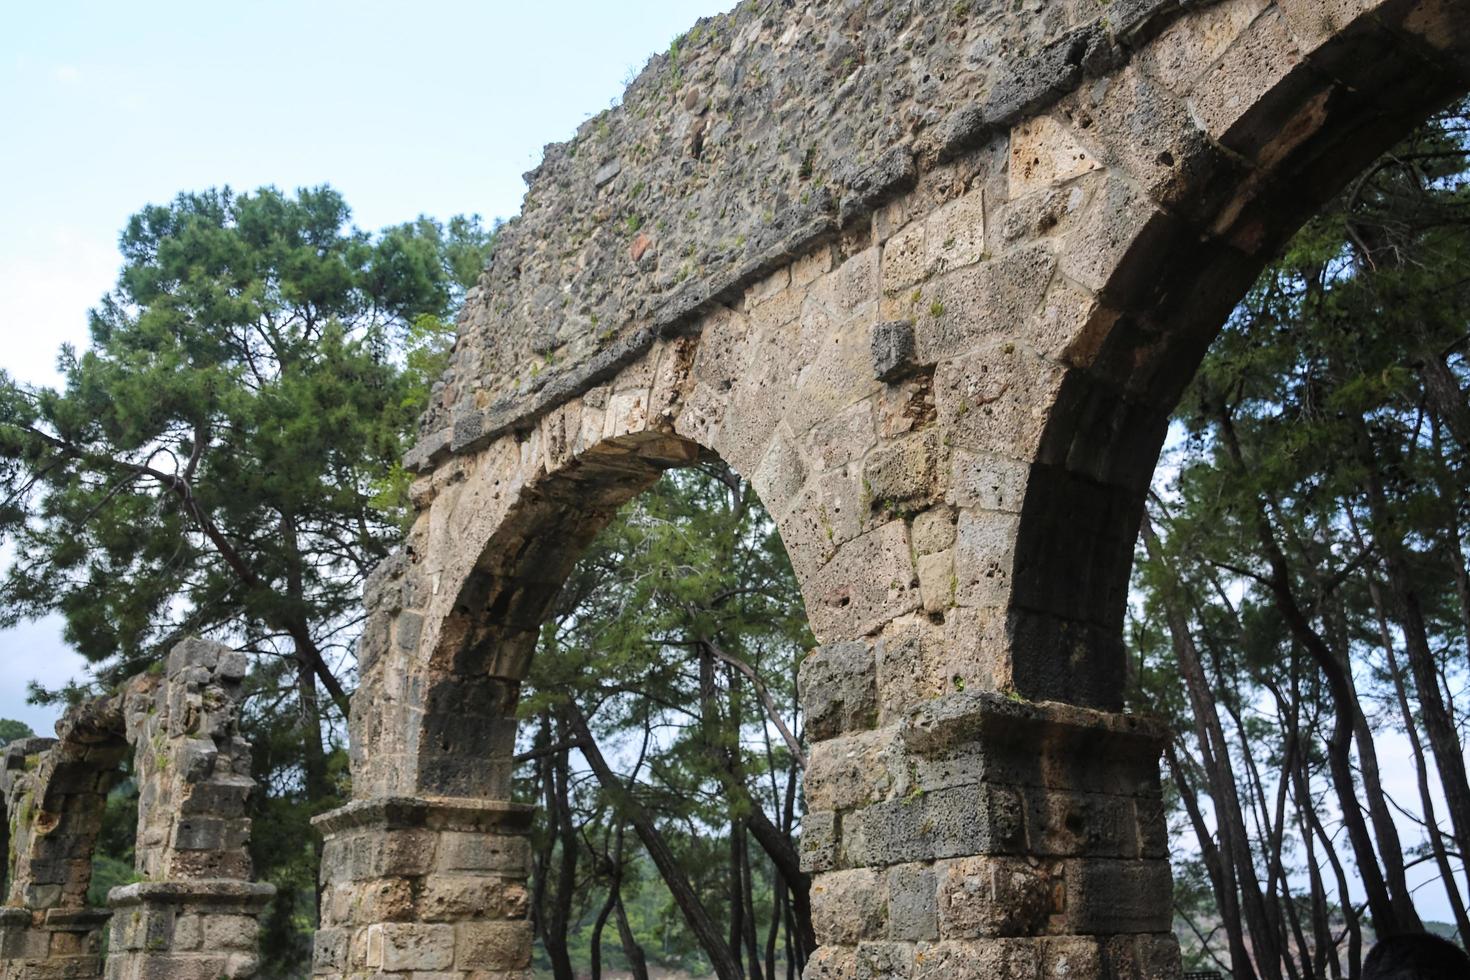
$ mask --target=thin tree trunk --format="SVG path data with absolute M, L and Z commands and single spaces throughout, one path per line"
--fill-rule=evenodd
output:
M 553 797 L 548 803 L 549 814 L 554 822 L 555 832 L 560 848 L 555 891 L 551 898 L 551 907 L 543 934 L 543 942 L 556 980 L 575 980 L 569 949 L 572 904 L 576 893 L 576 876 L 580 845 L 570 803 L 568 750 L 563 750 L 552 756 L 551 769 Z M 558 740 L 565 740 L 565 732 L 557 732 Z
M 1411 929 L 1418 919 L 1412 912 L 1406 917 L 1389 893 L 1370 832 L 1360 809 L 1350 756 L 1353 739 L 1352 695 L 1345 668 L 1312 627 L 1297 601 L 1287 561 L 1278 544 L 1261 500 L 1256 501 L 1253 517 L 1260 544 L 1272 572 L 1267 583 L 1279 611 L 1295 639 L 1311 657 L 1326 680 L 1334 707 L 1335 723 L 1327 741 L 1329 770 L 1374 922 L 1383 934 Z M 1215 406 L 1225 447 L 1240 473 L 1246 473 L 1246 467 L 1228 410 L 1223 404 Z
M 645 951 L 637 941 L 630 925 L 619 887 L 616 893 L 615 914 L 620 940 L 634 980 L 649 980 L 649 975 Z
M 738 964 L 706 909 L 648 813 L 617 777 L 604 759 L 578 706 L 569 702 L 566 709 L 571 727 L 581 744 L 581 751 L 603 789 L 615 802 L 628 819 L 659 871 L 677 906 L 720 980 L 742 980 Z
M 1259 882 L 1256 877 L 1237 788 L 1237 780 L 1212 690 L 1204 671 L 1178 592 L 1183 587 L 1176 572 L 1164 558 L 1162 547 L 1146 510 L 1140 527 L 1146 550 L 1154 561 L 1169 571 L 1172 585 L 1161 596 L 1173 649 L 1193 710 L 1194 723 L 1220 831 L 1222 860 L 1217 895 L 1230 946 L 1232 973 L 1239 980 L 1252 980 L 1259 968 L 1268 980 L 1280 980 L 1275 938 L 1269 925 Z M 1255 964 L 1248 953 L 1240 927 L 1242 919 L 1251 936 Z
M 1470 923 L 1459 887 L 1439 827 L 1429 783 L 1429 776 L 1423 746 L 1412 711 L 1403 675 L 1397 660 L 1380 587 L 1375 578 L 1369 577 L 1369 591 L 1376 608 L 1381 645 L 1384 649 L 1395 694 L 1411 749 L 1425 824 L 1432 850 L 1460 937 L 1470 937 Z

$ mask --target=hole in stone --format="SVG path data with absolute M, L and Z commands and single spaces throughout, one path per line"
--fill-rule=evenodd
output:
M 1157 162 L 1166 167 L 1170 167 L 1174 166 L 1175 160 L 1171 152 L 1165 150 L 1158 155 Z

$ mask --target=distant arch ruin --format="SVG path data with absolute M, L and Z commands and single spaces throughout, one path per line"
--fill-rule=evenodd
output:
M 352 728 L 355 803 L 326 817 L 325 900 L 315 968 L 320 976 L 529 976 L 524 808 L 508 802 L 515 701 L 542 614 L 580 550 L 616 506 L 670 468 L 711 450 L 751 477 L 785 541 L 820 643 L 801 672 L 812 744 L 802 846 L 821 946 L 806 977 L 1168 977 L 1178 972 L 1157 761 L 1163 731 L 1122 713 L 1122 615 L 1142 502 L 1173 405 L 1226 316 L 1278 245 L 1352 176 L 1437 107 L 1470 88 L 1470 5 L 1462 0 L 1056 0 L 1038 2 L 750 2 L 698 25 L 632 83 L 621 105 L 550 148 L 464 312 L 452 361 L 409 458 L 417 517 L 404 548 L 371 580 Z
M 214 643 L 189 638 L 174 648 L 160 673 L 135 676 L 116 693 L 78 704 L 57 725 L 57 738 L 30 738 L 0 748 L 0 816 L 5 817 L 5 892 L 0 897 L 0 980 L 148 980 L 154 978 L 233 980 L 257 975 L 257 919 L 276 889 L 251 881 L 247 803 L 252 790 L 249 744 L 238 734 L 239 696 L 246 665 L 244 656 Z M 140 795 L 135 865 L 140 881 L 110 890 L 106 909 L 88 906 L 93 857 L 109 793 L 123 777 L 122 763 L 131 755 Z M 105 959 L 103 932 L 111 926 Z

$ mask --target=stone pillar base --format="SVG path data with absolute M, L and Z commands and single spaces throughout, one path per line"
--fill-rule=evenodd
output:
M 169 882 L 144 882 L 112 889 L 107 900 L 114 911 L 105 976 L 109 980 L 230 980 L 256 976 L 259 964 L 257 948 L 259 917 L 276 892 L 273 886 L 224 878 Z
M 1179 951 L 1172 931 L 1171 881 L 1157 761 L 1165 730 L 1139 718 L 980 692 L 942 695 L 875 729 L 845 731 L 814 745 L 805 786 L 810 807 L 801 842 L 804 867 L 813 873 L 813 921 L 821 947 L 806 971 L 806 980 L 900 977 L 917 980 L 1033 980 L 1038 977 L 1127 980 L 1165 980 L 1179 976 Z
M 102 934 L 111 913 L 104 909 L 52 909 L 34 912 L 21 908 L 0 908 L 0 980 L 91 980 L 102 976 Z
M 326 840 L 322 864 L 323 895 L 320 927 L 315 940 L 314 975 L 328 978 L 413 976 L 449 980 L 494 976 L 498 980 L 529 979 L 532 941 L 525 885 L 530 862 L 529 831 L 533 807 L 500 801 L 456 799 L 386 798 L 353 803 L 314 820 Z

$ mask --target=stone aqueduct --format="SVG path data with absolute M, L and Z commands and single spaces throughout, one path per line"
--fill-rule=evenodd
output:
M 631 84 L 622 103 L 551 148 L 463 313 L 453 359 L 409 458 L 417 516 L 403 549 L 372 577 L 351 722 L 354 803 L 318 819 L 326 841 L 315 973 L 325 978 L 491 978 L 529 976 L 527 808 L 509 801 L 516 700 L 543 613 L 582 549 L 620 506 L 668 470 L 714 452 L 749 476 L 782 532 L 819 642 L 800 675 L 811 744 L 802 845 L 820 946 L 807 978 L 1172 977 L 1178 969 L 1157 761 L 1162 731 L 1121 711 L 1123 606 L 1141 505 L 1171 409 L 1226 315 L 1278 244 L 1370 161 L 1434 109 L 1470 88 L 1470 0 L 754 0 L 697 26 Z M 89 915 L 75 886 L 42 904 L 16 864 L 3 915 L 35 929 Z M 142 965 L 117 977 L 196 975 Z M 39 963 L 0 976 L 66 976 Z M 166 955 L 175 932 L 132 953 Z

